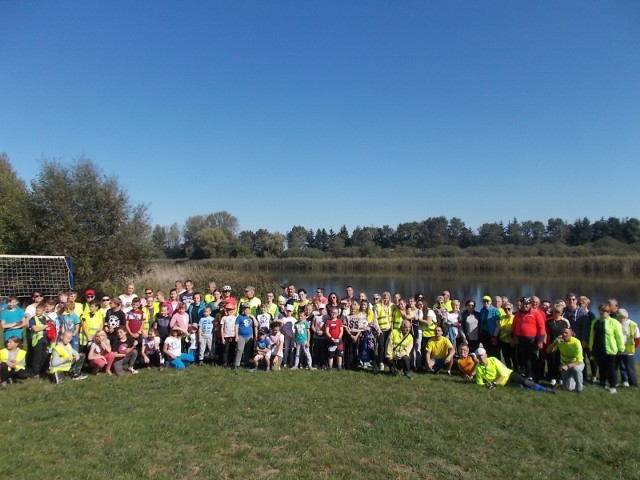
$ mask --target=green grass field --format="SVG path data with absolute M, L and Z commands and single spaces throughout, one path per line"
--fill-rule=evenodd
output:
M 355 479 L 494 478 L 637 478 L 640 474 L 637 426 L 640 415 L 639 391 L 621 388 L 616 396 L 590 385 L 582 396 L 560 390 L 556 396 L 509 387 L 490 390 L 443 376 L 417 375 L 414 380 L 362 372 L 287 371 L 252 373 L 243 369 L 239 372 L 205 366 L 189 368 L 185 371 L 144 371 L 119 378 L 102 375 L 60 385 L 30 380 L 0 392 L 0 444 L 4 451 L 0 458 L 0 470 L 5 478 L 117 479 L 126 477 L 163 479 L 230 478 L 351 478 Z

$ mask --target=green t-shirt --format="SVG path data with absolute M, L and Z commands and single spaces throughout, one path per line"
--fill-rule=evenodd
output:
M 583 352 L 581 343 L 576 337 L 572 337 L 570 341 L 560 343 L 556 346 L 560 353 L 560 360 L 562 365 L 566 365 L 576 361 L 583 362 Z

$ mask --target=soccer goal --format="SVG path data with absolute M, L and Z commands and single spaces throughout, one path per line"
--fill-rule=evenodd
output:
M 68 290 L 73 287 L 72 257 L 54 256 L 4 255 L 0 255 L 0 296 L 31 297 L 34 291 L 40 291 L 46 296 L 54 296 L 61 290 Z

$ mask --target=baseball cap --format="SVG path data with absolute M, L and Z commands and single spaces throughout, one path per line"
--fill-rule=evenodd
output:
M 294 306 L 290 304 L 288 304 L 287 306 L 286 304 L 285 310 L 288 311 L 294 311 Z

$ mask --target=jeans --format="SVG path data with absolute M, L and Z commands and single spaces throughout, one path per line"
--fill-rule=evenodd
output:
M 638 386 L 637 375 L 635 368 L 635 360 L 633 354 L 622 354 L 617 356 L 617 361 L 620 367 L 622 379 L 623 382 L 628 382 L 630 386 Z
M 195 360 L 193 356 L 187 353 L 182 353 L 180 356 L 175 358 L 176 359 L 169 360 L 169 366 L 173 367 L 179 370 L 184 370 L 188 364 L 193 363 Z

